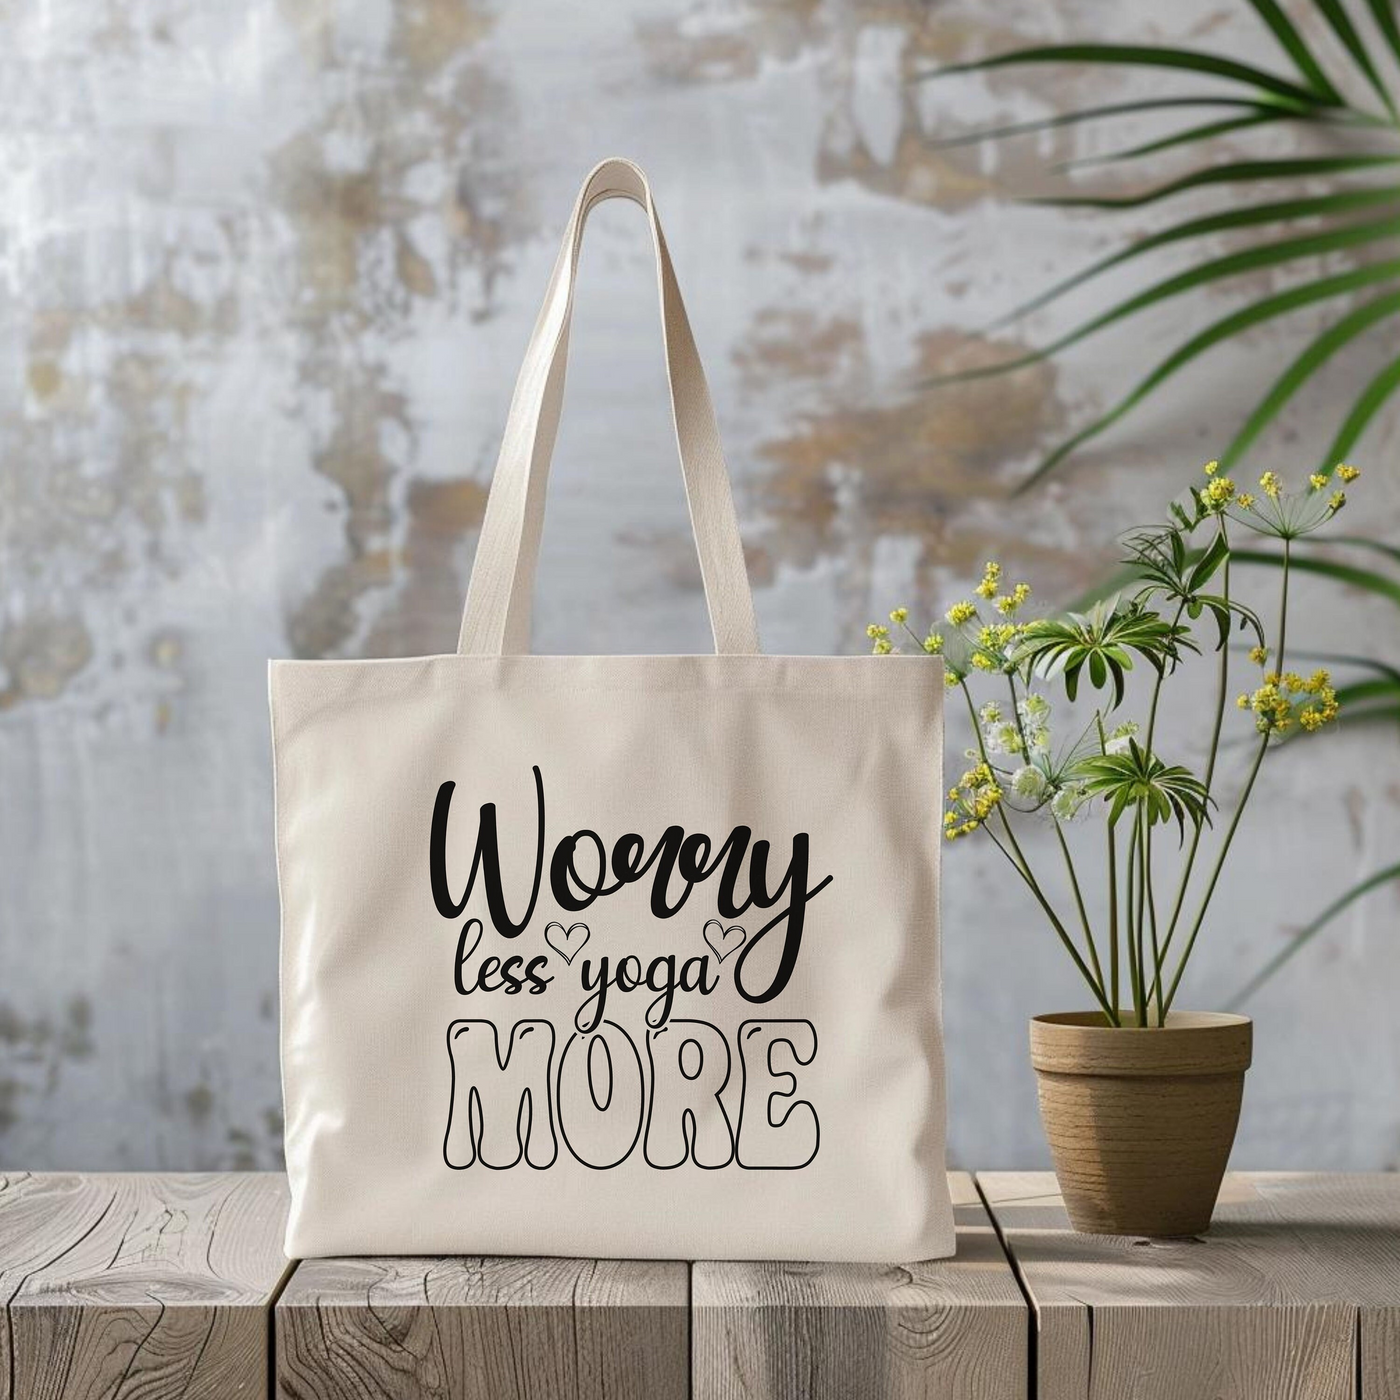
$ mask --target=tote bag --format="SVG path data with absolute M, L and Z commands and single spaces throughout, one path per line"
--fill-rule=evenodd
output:
M 426 1253 L 901 1261 L 951 1253 L 954 1235 L 946 1185 L 937 927 L 942 675 L 927 657 L 774 658 L 762 655 L 712 406 L 646 179 L 632 163 L 610 159 L 591 172 L 578 198 L 514 394 L 474 563 L 457 654 L 406 659 L 271 662 L 270 671 L 282 940 L 282 1043 L 290 1255 Z M 715 656 L 529 656 L 530 604 L 548 468 L 559 416 L 580 237 L 590 208 L 620 195 L 646 210 L 658 266 L 666 358 L 678 445 L 715 643 Z

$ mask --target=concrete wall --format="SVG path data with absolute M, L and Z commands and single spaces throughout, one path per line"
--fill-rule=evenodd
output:
M 241 0 L 0 0 L 0 296 L 0 540 L 0 1165 L 113 1168 L 271 1166 L 280 1162 L 276 939 L 265 671 L 268 656 L 374 656 L 450 650 L 510 386 L 577 180 L 601 154 L 629 153 L 651 169 L 727 437 L 766 645 L 777 652 L 861 650 L 863 623 L 902 601 L 924 612 L 964 590 L 991 554 L 1049 598 L 1073 596 L 1111 561 L 1116 531 L 1157 515 L 1320 321 L 1313 311 L 1222 352 L 1040 490 L 1008 495 L 1039 452 L 1131 384 L 1146 364 L 1242 292 L 1182 300 L 1047 367 L 933 394 L 919 376 L 1039 343 L 1136 281 L 1118 278 L 1013 330 L 983 331 L 990 319 L 1163 213 L 1100 217 L 1015 204 L 1054 161 L 1126 145 L 1147 123 L 940 152 L 932 141 L 974 126 L 1143 93 L 1150 83 L 1048 71 L 915 84 L 922 68 L 1031 37 L 1148 37 L 1231 45 L 1240 56 L 1276 61 L 1244 6 L 1223 0 L 1100 3 L 631 0 Z M 647 247 L 636 211 L 606 208 L 592 227 L 536 610 L 539 650 L 702 650 L 707 632 L 666 416 Z M 1394 889 L 1357 908 L 1257 1000 L 1258 1047 L 1237 1160 L 1244 1166 L 1400 1166 L 1400 942 Z M 1271 765 L 1184 998 L 1204 1008 L 1221 1002 L 1328 895 L 1400 848 L 1400 768 L 1394 736 L 1363 730 L 1299 746 Z M 1084 1002 L 1057 946 L 988 849 L 966 841 L 946 855 L 944 935 L 954 1160 L 1015 1166 L 1044 1160 L 1024 1042 L 1028 1014 Z M 1303 472 L 1384 348 L 1375 343 L 1332 364 L 1258 453 L 1257 466 Z M 1397 655 L 1397 613 L 1326 588 L 1302 588 L 1296 636 Z M 1370 468 L 1354 525 L 1393 531 L 1400 520 L 1400 420 L 1390 412 L 1354 457 Z M 1198 712 L 1167 726 L 1181 752 L 1194 749 Z M 1101 183 L 1129 189 L 1142 172 L 1114 167 Z M 1234 149 L 1286 150 L 1282 133 Z

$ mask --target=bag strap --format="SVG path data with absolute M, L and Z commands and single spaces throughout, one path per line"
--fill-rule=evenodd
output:
M 475 656 L 529 652 L 531 605 L 548 474 L 562 404 L 578 257 L 587 216 L 598 202 L 619 197 L 636 201 L 647 213 L 657 262 L 667 370 L 675 430 L 717 654 L 755 654 L 759 651 L 756 624 L 735 512 L 710 395 L 645 174 L 631 161 L 609 158 L 593 169 L 580 190 L 516 384 L 490 491 L 466 599 L 458 652 Z

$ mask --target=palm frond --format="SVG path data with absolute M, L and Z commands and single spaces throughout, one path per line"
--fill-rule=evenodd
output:
M 1087 43 L 1038 46 L 1016 50 L 968 62 L 946 65 L 919 76 L 933 78 L 1023 65 L 1080 63 L 1157 68 L 1208 75 L 1240 84 L 1302 106 L 1338 106 L 1341 99 L 1327 97 L 1260 68 L 1204 51 L 1162 46 L 1144 46 Z
M 1292 60 L 1308 87 L 1334 102 L 1341 103 L 1342 97 L 1314 56 L 1296 27 L 1275 0 L 1249 0 L 1250 5 L 1271 31 Z
M 1259 435 L 1292 398 L 1302 384 L 1320 369 L 1335 353 L 1382 321 L 1400 313 L 1400 293 L 1387 293 L 1357 307 L 1327 328 L 1305 347 L 1273 385 L 1219 457 L 1221 469 L 1228 470 L 1237 463 Z
M 1376 26 L 1388 42 L 1396 62 L 1400 64 L 1400 24 L 1397 20 L 1393 0 L 1366 0 Z
M 1329 194 L 1244 206 L 1185 221 L 1136 240 L 1125 248 L 1095 262 L 988 324 L 991 331 L 1000 328 L 1051 302 L 1102 273 L 1169 244 L 1221 232 L 1228 232 L 1263 224 L 1345 214 L 1379 206 L 1400 206 L 1400 189 L 1373 187 L 1337 191 Z
M 1400 260 L 1365 266 L 1276 293 L 1218 320 L 1171 353 L 1116 405 L 1058 446 L 1016 487 L 1017 495 L 1026 491 L 1085 442 L 1100 434 L 1128 413 L 1172 375 L 1212 347 L 1230 339 L 1242 331 L 1295 310 L 1379 282 L 1400 278 Z M 1330 456 L 1333 463 L 1347 454 L 1343 450 Z
M 1136 159 L 1180 146 L 1217 138 L 1230 133 L 1284 120 L 1296 120 L 1298 114 L 1284 109 L 1266 109 L 1185 128 L 1122 150 L 1060 162 L 1053 168 L 1058 174 Z
M 1390 278 L 1392 271 L 1376 272 L 1361 257 L 1366 246 L 1400 240 L 1400 105 L 1348 7 L 1361 0 L 1311 0 L 1342 52 L 1380 102 L 1380 108 L 1346 98 L 1343 83 L 1285 8 L 1286 0 L 1243 0 L 1287 56 L 1296 77 L 1222 53 L 1170 45 L 1040 44 L 948 67 L 942 73 L 991 71 L 1026 64 L 1072 63 L 1117 71 L 1138 68 L 1216 79 L 1224 84 L 1217 115 L 1104 156 L 1069 162 L 1064 168 L 1149 157 L 1168 150 L 1200 150 L 1203 158 L 1196 168 L 1133 193 L 1080 190 L 1025 201 L 1037 205 L 1105 211 L 1144 208 L 1187 192 L 1213 188 L 1244 191 L 1273 182 L 1310 181 L 1297 195 L 1227 208 L 1152 232 L 1052 285 L 992 324 L 993 329 L 1050 303 L 1093 279 L 1172 243 L 1276 223 L 1286 231 L 1282 238 L 1254 238 L 1245 249 L 1198 260 L 1188 269 L 1120 300 L 1042 347 L 995 364 L 932 378 L 929 386 L 988 376 L 1037 363 L 1168 298 L 1199 290 L 1237 274 L 1328 253 L 1348 256 L 1358 280 L 1347 287 L 1328 274 L 1315 280 L 1318 300 Z M 1358 307 L 1341 306 L 1248 413 L 1222 459 L 1228 466 L 1259 440 L 1317 371 L 1344 346 L 1374 340 L 1395 306 L 1387 294 Z M 1028 485 L 1136 406 L 1168 376 L 1206 350 L 1289 308 L 1268 298 L 1202 331 L 1157 366 L 1118 405 L 1054 450 L 1023 485 Z M 1280 158 L 1208 160 L 1209 141 L 1283 120 L 1299 120 L 1332 130 L 1332 149 Z M 1400 388 L 1400 357 L 1374 372 L 1334 434 L 1323 464 L 1345 457 Z M 1121 114 L 1102 106 L 1042 119 L 1045 125 L 1150 111 L 1205 109 L 1209 99 L 1191 94 L 1123 102 Z M 1363 0 L 1382 41 L 1400 63 L 1400 26 L 1394 0 Z M 1374 208 L 1374 220 L 1351 222 L 1345 215 Z
M 1261 988 L 1291 959 L 1334 919 L 1358 899 L 1386 885 L 1400 880 L 1400 862 L 1380 869 L 1353 885 L 1293 936 L 1281 951 L 1267 962 L 1227 1003 L 1232 1008 L 1238 1006 Z
M 1346 417 L 1322 459 L 1323 463 L 1329 465 L 1348 456 L 1373 418 L 1400 387 L 1400 356 L 1378 371 L 1365 388 Z
M 1339 0 L 1314 0 L 1316 6 L 1322 13 L 1339 40 L 1350 55 L 1357 68 L 1393 117 L 1397 115 L 1394 103 L 1349 16 Z
M 1043 348 L 1009 360 L 930 378 L 925 384 L 930 387 L 987 377 L 1048 359 L 1084 339 L 1139 312 L 1183 294 L 1218 281 L 1305 258 L 1356 247 L 1396 236 L 1396 225 L 1390 219 L 1343 226 L 1295 238 L 1278 240 L 1238 252 L 1217 257 L 1158 283 L 1103 312 L 1061 336 Z
M 1037 196 L 1021 201 L 1026 204 L 1050 207 L 1112 210 L 1139 208 L 1185 191 L 1221 184 L 1284 180 L 1383 169 L 1400 164 L 1400 155 L 1365 152 L 1361 153 L 1232 162 L 1205 167 L 1138 194 L 1121 196 Z
M 1216 108 L 1243 109 L 1252 112 L 1288 112 L 1294 109 L 1257 99 L 1203 94 L 1195 96 L 1163 97 L 1097 105 L 1049 116 L 964 132 L 930 142 L 927 148 L 932 151 L 943 151 L 1006 138 L 1038 133 L 1116 116 L 1182 109 Z

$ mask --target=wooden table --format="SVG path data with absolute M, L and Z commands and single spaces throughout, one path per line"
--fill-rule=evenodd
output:
M 287 1263 L 280 1250 L 287 1195 L 281 1175 L 0 1175 L 0 1400 L 159 1400 L 163 1397 L 283 1397 L 287 1400 L 562 1398 L 754 1400 L 1026 1400 L 1400 1400 L 1400 1177 L 1251 1174 L 1228 1178 L 1212 1233 L 1204 1241 L 1161 1244 L 1072 1234 L 1050 1174 L 951 1174 L 960 1246 L 956 1259 L 892 1266 L 491 1259 L 346 1259 Z

